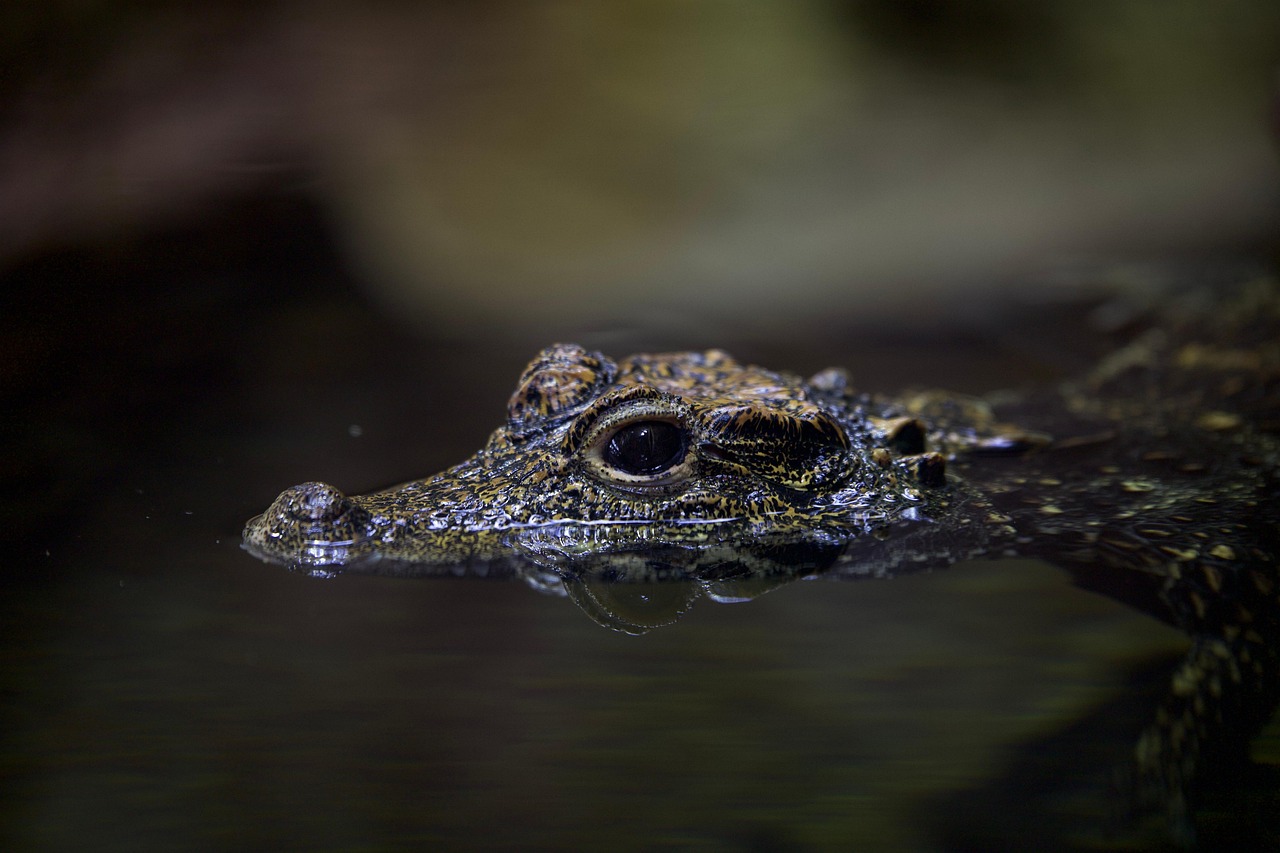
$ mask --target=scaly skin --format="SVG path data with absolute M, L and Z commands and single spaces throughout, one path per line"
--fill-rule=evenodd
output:
M 1238 750 L 1275 709 L 1280 632 L 1280 440 L 1280 299 L 1275 282 L 1263 279 L 1208 304 L 1170 302 L 1152 328 L 1076 382 L 991 403 L 936 391 L 889 398 L 856 391 L 843 371 L 827 370 L 809 379 L 739 364 L 722 352 L 638 355 L 617 363 L 573 345 L 552 346 L 528 365 L 510 402 L 508 420 L 475 456 L 441 474 L 380 493 L 350 497 L 323 483 L 307 483 L 287 490 L 244 530 L 245 548 L 265 559 L 320 574 L 353 570 L 425 575 L 460 571 L 519 575 L 538 587 L 562 586 L 594 619 L 636 634 L 663 620 L 629 611 L 626 581 L 685 580 L 663 599 L 672 619 L 700 594 L 735 601 L 805 575 L 883 576 L 987 554 L 1041 557 L 1072 569 L 1080 583 L 1141 607 L 1186 630 L 1194 642 L 1155 718 L 1139 740 L 1127 775 L 1137 807 L 1163 812 L 1177 841 L 1191 843 L 1187 790 L 1205 753 Z M 639 443 L 640 457 L 617 448 L 630 438 Z
M 527 368 L 509 405 L 509 420 L 474 457 L 434 477 L 372 495 L 347 497 L 327 484 L 307 483 L 288 490 L 245 529 L 246 547 L 268 560 L 322 570 L 380 563 L 380 569 L 529 562 L 561 568 L 574 559 L 659 546 L 696 550 L 721 546 L 842 545 L 927 516 L 949 526 L 961 519 L 978 524 L 981 501 L 960 483 L 946 484 L 944 455 L 923 450 L 923 425 L 907 416 L 875 417 L 894 407 L 849 394 L 844 375 L 830 370 L 806 383 L 796 376 L 740 365 L 722 351 L 634 356 L 619 364 L 572 344 L 545 349 Z M 601 459 L 601 446 L 621 425 L 658 420 L 674 424 L 687 433 L 688 452 L 672 474 L 637 478 L 612 469 Z M 972 417 L 962 436 L 950 436 L 943 446 L 968 444 L 1001 447 L 1016 442 Z M 1007 538 L 1013 531 L 1001 524 L 983 536 Z

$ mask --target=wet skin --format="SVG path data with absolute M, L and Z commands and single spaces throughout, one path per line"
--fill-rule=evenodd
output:
M 677 615 L 697 595 L 736 601 L 801 576 L 866 577 L 934 567 L 981 555 L 1032 555 L 1069 567 L 1081 584 L 1141 607 L 1184 629 L 1195 640 L 1158 714 L 1137 745 L 1130 773 L 1134 797 L 1166 814 L 1177 839 L 1190 839 L 1186 793 L 1204 752 L 1239 750 L 1276 707 L 1280 605 L 1277 509 L 1280 504 L 1280 296 L 1273 281 L 1257 281 L 1205 306 L 1170 305 L 1148 329 L 1077 381 L 992 402 L 932 390 L 891 398 L 861 391 L 843 370 L 826 370 L 810 378 L 740 364 L 721 351 L 634 356 L 618 362 L 575 345 L 556 345 L 541 352 L 521 375 L 504 424 L 473 457 L 433 477 L 374 494 L 348 497 L 325 483 L 306 483 L 287 490 L 244 530 L 245 548 L 264 559 L 322 575 L 348 570 L 420 575 L 454 572 L 519 575 L 538 587 L 562 587 L 599 622 L 636 633 L 662 620 L 628 613 L 624 582 L 671 580 L 669 608 Z

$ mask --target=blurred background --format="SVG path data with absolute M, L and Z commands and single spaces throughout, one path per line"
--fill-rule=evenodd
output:
M 1250 247 L 1273 238 L 1280 211 L 1276 131 L 1280 82 L 1280 8 L 1268 1 L 1019 3 L 1012 0 L 746 0 L 742 2 L 234 2 L 80 2 L 8 3 L 0 46 L 8 62 L 0 92 L 0 263 L 6 268 L 65 246 L 114 246 L 177 224 L 197 230 L 225 204 L 284 194 L 312 203 L 352 275 L 382 307 L 432 335 L 535 328 L 543 338 L 651 326 L 777 334 L 781 323 L 808 325 L 902 309 L 933 312 L 932 299 L 1007 284 L 1079 257 L 1168 255 Z
M 11 546 L 0 584 L 0 839 L 5 849 L 242 849 L 265 846 L 420 848 L 424 840 L 474 847 L 478 828 L 514 844 L 531 825 L 544 845 L 648 849 L 652 840 L 719 849 L 992 849 L 985 835 L 931 845 L 920 837 L 929 821 L 985 821 L 1025 842 L 1079 826 L 1073 812 L 1049 828 L 1038 809 L 1064 764 L 999 766 L 1030 739 L 1054 759 L 1089 754 L 1083 716 L 1131 696 L 1136 671 L 1158 687 L 1181 639 L 1120 605 L 1099 614 L 1053 570 L 1006 563 L 866 592 L 788 589 L 746 606 L 701 608 L 657 642 L 612 637 L 563 602 L 519 588 L 348 578 L 323 584 L 260 565 L 238 550 L 240 526 L 287 485 L 319 478 L 358 493 L 445 468 L 481 446 L 525 362 L 547 342 L 572 339 L 618 356 L 637 350 L 726 347 L 744 360 L 805 372 L 845 364 L 863 389 L 929 385 L 977 392 L 1068 375 L 1099 355 L 1141 310 L 1102 302 L 1119 292 L 1139 306 L 1169 281 L 1218 281 L 1273 264 L 1280 230 L 1280 4 L 1270 1 L 785 0 L 588 2 L 398 2 L 15 0 L 0 7 L 0 398 L 4 410 L 0 510 Z M 1280 787 L 1273 773 L 1224 805 L 1254 802 L 1274 842 Z
M 979 390 L 1071 372 L 1096 354 L 1067 305 L 1119 290 L 1137 291 L 1274 255 L 1280 216 L 1280 6 L 1270 1 L 1017 3 L 1012 0 L 741 0 L 737 2 L 208 2 L 9 2 L 0 17 L 0 309 L 5 319 L 0 398 L 16 412 L 6 476 L 52 507 L 87 498 L 123 450 L 169 432 L 194 401 L 242 391 L 287 411 L 340 409 L 352 423 L 387 407 L 385 430 L 368 433 L 360 480 L 373 486 L 446 465 L 494 426 L 521 365 L 547 342 L 570 339 L 611 352 L 720 346 L 748 359 L 806 372 L 845 363 L 865 388 L 927 383 Z M 404 378 L 391 396 L 374 387 L 394 374 Z M 967 365 L 938 349 L 961 344 Z

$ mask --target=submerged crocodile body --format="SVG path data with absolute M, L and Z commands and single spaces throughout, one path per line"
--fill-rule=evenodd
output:
M 1205 751 L 1234 748 L 1268 718 L 1275 706 L 1280 635 L 1280 522 L 1280 298 L 1274 281 L 1260 280 L 1222 301 L 1167 309 L 1157 324 L 1078 380 L 1034 393 L 982 400 L 933 391 L 892 398 L 860 391 L 844 371 L 829 369 L 808 379 L 740 364 L 721 351 L 634 356 L 619 362 L 571 344 L 548 347 L 527 367 L 509 404 L 507 421 L 475 456 L 441 474 L 380 493 L 349 497 L 321 482 L 289 488 L 245 529 L 245 547 L 262 558 L 320 574 L 351 570 L 423 575 L 452 572 L 517 574 L 542 587 L 562 584 L 574 599 L 605 625 L 638 632 L 648 626 L 610 590 L 638 581 L 681 581 L 712 597 L 735 601 L 801 576 L 875 577 L 986 555 L 1039 556 L 1073 570 L 1080 583 L 1141 607 L 1184 629 L 1195 640 L 1159 711 L 1134 752 L 1135 790 L 1179 823 L 1186 816 L 1185 789 Z

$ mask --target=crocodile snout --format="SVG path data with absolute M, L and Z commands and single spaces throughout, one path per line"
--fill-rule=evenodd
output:
M 370 515 L 334 486 L 320 482 L 308 482 L 287 489 L 281 493 L 264 513 L 250 520 L 244 530 L 244 548 L 267 561 L 287 564 L 295 568 L 349 563 L 361 544 L 368 542 Z

